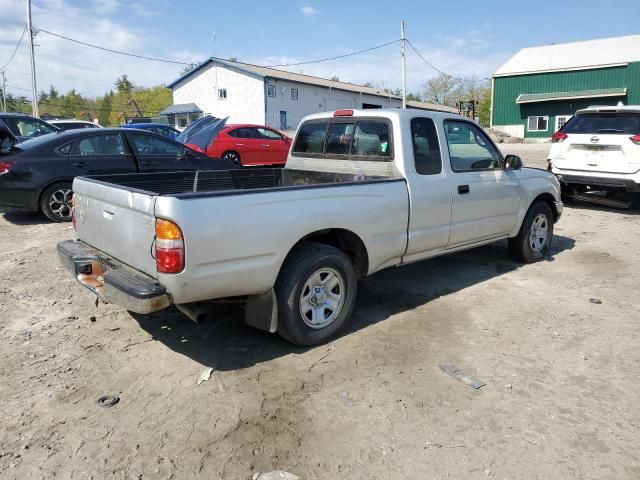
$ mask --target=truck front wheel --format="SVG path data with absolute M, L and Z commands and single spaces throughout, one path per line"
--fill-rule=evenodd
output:
M 302 346 L 310 346 L 324 343 L 338 333 L 351 316 L 355 303 L 357 291 L 357 277 L 351 261 L 345 253 L 333 247 L 313 242 L 306 242 L 297 247 L 285 261 L 276 283 L 275 290 L 278 302 L 278 333 L 289 342 Z
M 537 201 L 530 208 L 525 217 L 518 235 L 514 238 L 509 238 L 509 248 L 511 256 L 516 260 L 525 263 L 532 263 L 540 260 L 546 256 L 549 250 L 552 241 L 553 235 L 554 220 L 552 211 L 548 204 L 543 201 Z

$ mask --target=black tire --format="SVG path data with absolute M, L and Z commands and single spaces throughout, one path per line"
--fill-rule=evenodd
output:
M 275 289 L 278 305 L 279 322 L 277 331 L 286 340 L 296 345 L 303 346 L 317 345 L 326 342 L 337 334 L 351 317 L 355 303 L 357 292 L 357 277 L 351 261 L 343 252 L 333 247 L 313 242 L 305 242 L 291 252 L 285 261 L 276 282 Z M 311 301 L 315 304 L 321 302 L 318 307 L 323 317 L 318 319 L 315 327 L 309 325 L 316 320 L 313 312 L 308 312 L 304 318 L 302 311 L 306 308 L 312 308 Z M 326 290 L 318 293 L 321 299 L 317 299 L 308 287 L 313 284 L 313 277 L 319 278 L 318 287 Z M 337 297 L 341 298 L 336 308 L 332 310 L 326 302 L 328 299 L 334 302 Z M 331 284 L 327 279 L 334 280 L 333 274 L 339 283 L 330 291 L 325 289 Z M 311 300 L 305 302 L 305 296 Z M 324 321 L 330 322 L 323 326 Z M 302 294 L 309 291 L 308 295 Z M 327 312 L 332 312 L 327 316 Z
M 236 164 L 237 165 L 241 165 L 241 160 L 240 156 L 237 152 L 233 151 L 228 151 L 224 152 L 221 158 L 224 160 L 230 161 Z
M 575 190 L 567 184 L 561 183 L 561 199 L 563 203 L 568 204 L 573 202 L 574 200 Z
M 48 187 L 42 192 L 40 200 L 40 209 L 45 216 L 50 220 L 54 222 L 66 222 L 71 221 L 71 212 L 72 184 L 69 182 L 59 182 Z
M 522 224 L 518 235 L 514 238 L 509 239 L 509 250 L 512 257 L 516 260 L 525 263 L 533 263 L 541 260 L 548 254 L 553 237 L 553 232 L 554 220 L 552 211 L 549 205 L 543 201 L 536 201 L 529 209 Z M 533 236 L 534 232 L 532 228 L 535 221 L 537 224 L 536 232 L 540 232 L 543 225 L 546 231 L 543 242 L 539 239 L 543 238 L 539 235 Z M 540 219 L 542 215 L 545 217 L 542 225 Z

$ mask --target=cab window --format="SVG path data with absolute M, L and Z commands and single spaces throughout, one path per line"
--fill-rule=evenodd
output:
M 469 122 L 446 120 L 444 123 L 444 127 L 450 158 L 452 168 L 454 172 L 463 172 L 485 170 L 494 170 L 501 169 L 501 157 L 486 135 L 477 127 Z
M 442 170 L 442 163 L 439 143 L 434 122 L 429 118 L 413 118 L 411 121 L 411 132 L 414 156 L 414 162 L 417 173 L 423 175 L 439 174 Z

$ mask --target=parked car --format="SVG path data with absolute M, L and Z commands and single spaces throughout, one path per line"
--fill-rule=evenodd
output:
M 285 165 L 291 142 L 290 138 L 274 129 L 263 125 L 243 124 L 226 124 L 226 119 L 220 119 L 213 117 L 203 117 L 189 126 L 178 139 L 187 145 L 214 158 L 222 158 L 243 166 L 258 165 Z M 201 132 L 196 140 L 184 140 L 194 132 Z
M 525 263 L 540 260 L 549 252 L 554 225 L 562 213 L 559 182 L 545 170 L 524 168 L 518 156 L 504 157 L 481 128 L 465 117 L 441 112 L 382 109 L 315 114 L 304 118 L 284 168 L 189 173 L 187 180 L 184 174 L 148 174 L 77 178 L 74 183 L 77 201 L 77 239 L 58 244 L 60 259 L 78 280 L 101 298 L 140 313 L 149 313 L 174 304 L 192 319 L 203 319 L 200 302 L 232 298 L 246 300 L 245 319 L 249 325 L 277 333 L 297 345 L 314 345 L 328 340 L 345 326 L 354 308 L 358 279 L 383 269 L 507 239 L 512 256 Z M 446 135 L 452 126 L 457 128 L 453 143 Z
M 173 139 L 177 138 L 181 132 L 174 128 L 167 125 L 160 124 L 154 123 L 133 123 L 129 124 L 124 124 L 120 127 L 125 128 L 131 128 L 143 130 L 152 132 Z
M 71 221 L 72 180 L 79 175 L 112 174 L 227 168 L 238 168 L 234 163 L 222 161 L 214 161 L 203 154 L 192 150 L 177 142 L 149 132 L 126 129 L 84 129 L 52 133 L 16 144 L 16 137 L 4 126 L 0 126 L 0 139 L 2 143 L 0 154 L 0 206 L 27 211 L 41 211 L 52 221 Z
M 634 199 L 631 195 L 621 195 L 616 199 L 617 194 L 632 193 L 637 195 L 640 190 L 640 106 L 618 106 L 614 107 L 592 107 L 578 111 L 561 129 L 552 136 L 552 143 L 549 154 L 549 169 L 561 182 L 564 199 L 576 198 L 614 206 L 629 206 Z M 594 192 L 605 192 L 608 196 L 590 195 Z
M 49 123 L 64 131 L 76 129 L 91 128 L 101 128 L 101 126 L 95 123 L 89 121 L 72 119 L 73 120 L 65 119 L 59 120 L 53 120 L 49 121 Z
M 24 114 L 20 113 L 0 112 L 0 119 L 8 128 L 18 141 L 22 141 L 43 135 L 59 131 L 60 129 L 40 119 Z

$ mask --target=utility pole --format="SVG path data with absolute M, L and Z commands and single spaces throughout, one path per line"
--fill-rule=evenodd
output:
M 213 38 L 212 53 L 212 57 L 216 58 L 215 57 L 216 36 L 216 32 L 213 32 Z
M 34 37 L 34 32 L 32 23 L 31 6 L 31 0 L 27 0 L 27 25 L 29 37 L 29 49 L 30 59 L 32 91 L 32 115 L 37 118 L 39 118 L 37 99 L 36 74 L 35 68 L 34 47 L 33 39 Z
M 2 76 L 2 101 L 3 111 L 5 112 L 7 111 L 6 94 L 6 80 L 5 73 L 4 71 L 0 72 Z
M 401 53 L 402 75 L 402 109 L 406 109 L 406 99 L 407 95 L 406 90 L 406 68 L 405 45 L 406 40 L 405 35 L 405 22 L 401 20 Z

